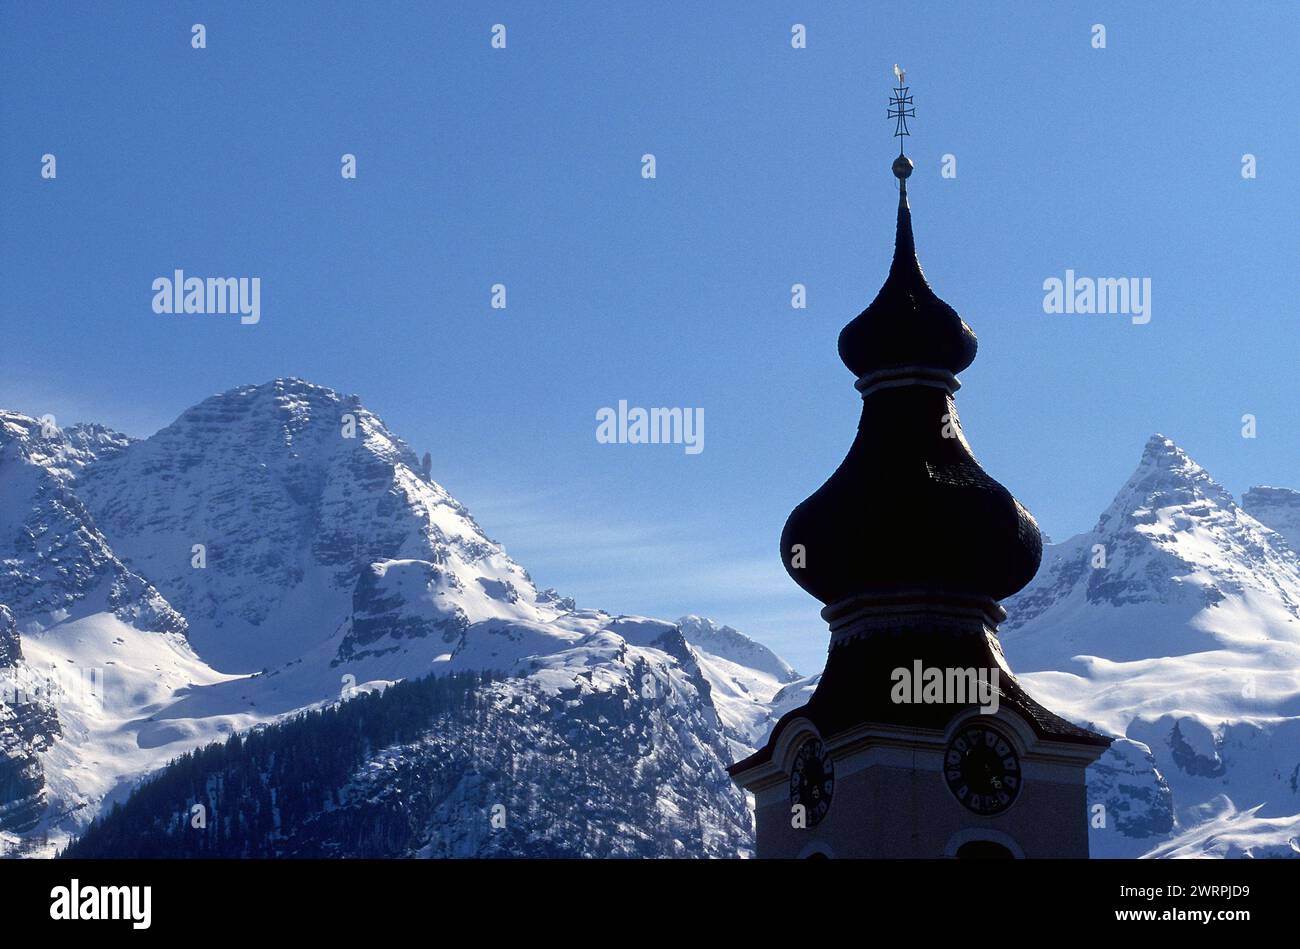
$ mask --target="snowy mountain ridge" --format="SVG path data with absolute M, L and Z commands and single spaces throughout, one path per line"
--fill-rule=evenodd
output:
M 765 646 L 755 642 L 732 628 L 695 615 L 678 618 L 676 625 L 694 653 L 704 676 L 710 684 L 712 701 L 719 713 L 727 736 L 732 742 L 734 759 L 739 760 L 764 741 L 771 727 L 771 705 L 782 688 L 799 679 L 798 673 L 786 662 Z
M 1048 548 L 1036 580 L 1005 604 L 1009 614 L 1000 636 L 1009 662 L 1032 693 L 1051 709 L 1120 738 L 1089 772 L 1089 802 L 1105 806 L 1107 825 L 1092 829 L 1092 854 L 1099 856 L 1179 855 L 1300 855 L 1300 657 L 1300 559 L 1278 533 L 1261 523 L 1170 440 L 1157 434 L 1148 441 L 1138 468 L 1091 531 Z
M 418 464 L 415 454 L 355 398 L 298 380 L 282 379 L 205 399 L 149 439 L 135 440 L 94 424 L 59 428 L 14 412 L 0 412 L 0 677 L 66 685 L 18 700 L 0 693 L 0 853 L 50 854 L 181 752 L 423 676 L 489 671 L 498 677 L 475 700 L 473 717 L 440 719 L 442 729 L 374 752 L 289 839 L 263 835 L 239 845 L 317 855 L 336 831 L 374 855 L 553 854 L 726 856 L 752 847 L 745 800 L 722 770 L 762 741 L 780 715 L 806 702 L 817 683 L 733 629 L 691 614 L 671 622 L 585 609 L 534 582 Z M 1093 829 L 1091 850 L 1098 856 L 1272 856 L 1300 854 L 1300 562 L 1295 541 L 1300 492 L 1254 487 L 1239 503 L 1168 438 L 1151 437 L 1136 470 L 1089 532 L 1048 547 L 1036 580 L 1010 601 L 1001 639 L 1009 662 L 1033 695 L 1053 710 L 1118 738 L 1089 774 L 1089 802 L 1103 804 L 1106 825 Z M 483 808 L 502 800 L 526 819 L 507 839 L 474 824 Z M 267 818 L 261 795 L 225 802 L 256 823 Z M 532 805 L 552 783 L 565 798 Z
M 150 438 L 134 441 L 97 425 L 58 429 L 14 413 L 4 414 L 0 485 L 7 515 L 18 519 L 0 535 L 20 541 L 0 554 L 0 603 L 11 604 L 16 621 L 12 649 L 28 666 L 101 670 L 102 696 L 61 696 L 42 736 L 0 719 L 9 765 L 0 764 L 0 849 L 46 854 L 83 828 L 100 808 L 129 794 L 139 780 L 181 752 L 309 708 L 322 707 L 411 676 L 486 669 L 509 676 L 493 688 L 558 696 L 575 712 L 614 694 L 636 694 L 646 702 L 644 725 L 663 735 L 683 763 L 666 769 L 662 794 L 700 799 L 681 785 L 688 774 L 708 773 L 716 797 L 691 826 L 698 839 L 682 851 L 719 854 L 723 837 L 738 854 L 749 846 L 743 798 L 722 771 L 737 751 L 748 751 L 751 723 L 764 717 L 766 696 L 793 672 L 769 651 L 730 629 L 691 616 L 690 633 L 714 651 L 694 648 L 676 624 L 579 609 L 553 591 L 538 591 L 530 578 L 419 465 L 414 454 L 356 399 L 297 379 L 241 387 L 205 400 Z

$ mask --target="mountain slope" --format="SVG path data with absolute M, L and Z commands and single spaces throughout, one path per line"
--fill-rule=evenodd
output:
M 691 646 L 674 623 L 585 610 L 534 583 L 417 464 L 414 455 L 355 399 L 297 380 L 278 380 L 208 398 L 149 439 L 135 441 L 95 425 L 46 432 L 31 419 L 10 422 L 22 444 L 21 466 L 0 464 L 0 487 L 18 498 L 26 532 L 55 553 L 5 559 L 16 624 L 0 645 L 25 665 L 84 668 L 102 676 L 96 691 L 61 698 L 56 715 L 29 716 L 39 705 L 0 701 L 0 789 L 9 795 L 11 821 L 0 850 L 49 853 L 106 808 L 128 801 L 143 776 L 188 750 L 421 677 L 492 673 L 491 720 L 447 725 L 480 752 L 489 732 L 504 742 L 492 761 L 528 760 L 540 768 L 539 748 L 563 755 L 553 785 L 571 787 L 591 761 L 639 778 L 625 787 L 605 786 L 603 810 L 583 825 L 583 840 L 637 836 L 636 826 L 659 826 L 675 808 L 701 832 L 630 845 L 629 853 L 744 853 L 751 837 L 744 798 L 723 772 L 767 711 L 765 702 L 793 672 L 773 654 L 730 629 L 692 616 L 686 624 L 703 646 Z M 432 767 L 449 782 L 478 787 L 483 755 L 452 753 L 457 739 L 430 732 L 360 763 L 358 776 L 408 775 L 374 794 L 407 794 Z M 431 825 L 423 833 L 426 852 L 478 852 Z M 637 727 L 654 739 L 615 746 L 635 698 Z M 63 550 L 82 551 L 87 567 L 73 571 L 61 589 L 51 581 L 70 559 Z M 533 829 L 544 838 L 566 803 L 557 798 Z M 32 722 L 50 724 L 46 735 L 30 735 Z M 96 584 L 126 591 L 104 598 Z
M 125 441 L 103 428 L 77 428 L 66 432 L 14 412 L 0 412 L 0 853 L 43 837 L 66 818 L 85 824 L 78 812 L 93 806 L 124 778 L 132 781 L 142 769 L 159 765 L 166 757 L 151 750 L 149 714 L 176 690 L 220 681 L 188 648 L 186 622 L 148 581 L 127 567 L 118 557 L 75 492 L 75 476 L 99 457 L 120 450 Z M 193 728 L 193 738 L 200 741 L 205 730 Z M 206 723 L 213 738 L 219 722 Z
M 780 690 L 800 677 L 791 666 L 766 647 L 751 640 L 731 627 L 717 624 L 704 617 L 688 615 L 677 620 L 677 626 L 690 646 L 711 689 L 712 699 L 733 746 L 733 757 L 738 760 L 764 741 L 770 728 L 771 704 Z
M 222 857 L 569 857 L 734 856 L 746 854 L 751 821 L 745 801 L 721 767 L 726 748 L 700 690 L 703 682 L 653 648 L 633 646 L 615 634 L 599 633 L 566 653 L 540 662 L 534 673 L 502 680 L 461 673 L 408 681 L 264 730 L 176 763 L 145 784 L 123 809 L 105 816 L 72 848 L 71 856 Z M 677 630 L 652 623 L 661 634 L 654 642 L 670 654 L 686 651 Z M 195 806 L 201 804 L 205 826 L 194 827 Z M 580 660 L 588 675 L 570 675 Z
M 692 615 L 673 623 L 579 608 L 531 580 L 417 464 L 413 454 L 355 399 L 294 379 L 215 395 L 142 442 L 91 424 L 59 430 L 12 412 L 0 416 L 0 681 L 17 684 L 0 694 L 0 851 L 50 853 L 110 805 L 127 804 L 86 838 L 87 852 L 333 855 L 724 855 L 749 852 L 751 830 L 744 800 L 722 769 L 758 743 L 784 711 L 803 703 L 816 683 L 732 629 Z M 1092 837 L 1094 855 L 1291 856 L 1300 812 L 1300 567 L 1293 543 L 1296 492 L 1253 488 L 1240 505 L 1167 438 L 1153 436 L 1136 471 L 1090 532 L 1049 548 L 1037 579 L 1009 603 L 1001 640 L 1012 666 L 1047 705 L 1119 739 L 1089 773 L 1089 796 L 1106 817 Z M 377 740 L 320 772 L 288 751 L 273 759 L 248 758 L 260 735 L 314 736 L 274 724 L 330 708 L 362 718 Z M 467 683 L 459 701 L 414 715 L 406 698 L 442 681 Z M 220 818 L 206 837 L 184 832 L 183 812 L 201 798 Z M 159 771 L 166 760 L 220 740 L 233 758 L 206 752 Z M 505 828 L 483 823 L 499 803 L 508 815 Z
M 0 602 L 8 606 L 18 619 L 20 629 L 41 629 L 74 617 L 107 612 L 142 629 L 184 634 L 187 624 L 152 585 L 122 564 L 72 488 L 70 469 L 82 464 L 86 456 L 72 447 L 57 429 L 48 431 L 40 421 L 10 412 L 0 412 Z
M 1242 510 L 1231 496 L 1169 439 L 1156 435 L 1147 443 L 1140 465 L 1090 532 L 1049 548 L 1036 580 L 1006 605 L 1009 615 L 1000 635 L 1009 662 L 1041 702 L 1075 720 L 1123 738 L 1089 772 L 1091 803 L 1106 807 L 1107 826 L 1093 830 L 1093 855 L 1136 855 L 1160 850 L 1170 838 L 1188 833 L 1207 820 L 1207 807 L 1220 797 L 1238 814 L 1249 812 L 1255 822 L 1282 819 L 1281 827 L 1300 812 L 1300 564 L 1280 537 Z

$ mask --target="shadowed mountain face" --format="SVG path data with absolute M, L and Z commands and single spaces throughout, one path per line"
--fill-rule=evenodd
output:
M 40 755 L 59 734 L 58 723 L 47 702 L 38 700 L 18 701 L 15 693 L 18 684 L 29 681 L 13 614 L 7 607 L 0 606 L 0 832 L 24 831 L 33 827 L 44 807 L 45 777 Z
M 106 611 L 143 629 L 184 634 L 187 624 L 151 584 L 123 564 L 93 520 L 74 487 L 74 474 L 95 461 L 94 445 L 79 437 L 75 444 L 35 419 L 0 411 L 0 601 L 14 613 L 19 630 L 40 630 L 76 616 Z
M 1300 827 L 1300 560 L 1283 538 L 1247 511 L 1251 508 L 1285 529 L 1293 493 L 1254 488 L 1241 505 L 1170 439 L 1157 435 L 1149 440 L 1137 469 L 1091 531 L 1048 548 L 1035 582 L 1005 604 L 1009 615 L 1000 635 L 1009 660 L 1033 695 L 1074 720 L 1122 737 L 1089 773 L 1089 801 L 1107 808 L 1107 826 L 1092 831 L 1093 855 L 1134 855 L 1151 851 L 1221 855 L 1300 855 L 1291 841 Z
M 738 856 L 750 834 L 750 813 L 718 762 L 727 752 L 697 676 L 664 665 L 663 654 L 680 655 L 689 669 L 688 649 L 675 628 L 661 629 L 663 651 L 631 647 L 614 635 L 602 635 L 580 647 L 601 683 L 598 688 L 561 674 L 547 661 L 533 675 L 476 683 L 473 672 L 413 680 L 263 731 L 167 768 L 119 811 L 91 828 L 72 856 L 219 857 L 570 857 Z M 234 834 L 211 822 L 198 830 L 173 815 L 191 812 L 196 803 L 215 815 L 237 815 Z

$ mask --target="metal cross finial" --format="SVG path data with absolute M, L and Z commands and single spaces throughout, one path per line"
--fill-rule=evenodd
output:
M 898 84 L 890 101 L 891 106 L 887 117 L 896 119 L 895 137 L 911 136 L 907 124 L 907 118 L 915 116 L 915 109 L 912 104 L 914 99 L 909 94 L 909 88 L 905 83 L 905 72 L 896 63 L 893 68 Z M 900 155 L 903 154 L 902 142 L 900 140 Z

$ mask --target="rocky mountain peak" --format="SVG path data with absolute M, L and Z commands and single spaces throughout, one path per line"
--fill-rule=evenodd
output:
M 89 470 L 80 489 L 96 519 L 130 563 L 151 579 L 190 621 L 192 644 L 210 664 L 232 672 L 275 667 L 340 634 L 365 639 L 344 644 L 340 657 L 391 651 L 376 617 L 392 616 L 398 589 L 416 599 L 419 616 L 453 617 L 455 626 L 490 618 L 546 620 L 562 608 L 556 599 L 539 594 L 527 573 L 484 534 L 462 505 L 424 473 L 415 454 L 355 397 L 290 377 L 236 388 L 204 400 L 147 440 L 133 442 Z M 362 602 L 367 622 L 348 630 L 355 602 Z M 371 567 L 391 560 L 409 564 L 391 573 Z M 433 628 L 424 620 L 404 628 Z
M 1235 502 L 1230 494 L 1170 438 L 1158 433 L 1148 439 L 1136 469 L 1099 520 L 1097 531 L 1120 530 L 1126 518 L 1151 518 L 1154 512 L 1179 506 L 1205 504 L 1235 508 Z
M 1169 607 L 1188 615 L 1236 599 L 1260 594 L 1300 618 L 1300 566 L 1280 538 L 1240 508 L 1232 496 L 1171 439 L 1157 434 L 1148 439 L 1137 468 L 1091 530 L 1050 548 L 1035 582 L 1007 603 L 1009 617 L 1003 632 L 1014 642 L 1020 628 L 1037 623 L 1050 610 L 1078 609 L 1082 605 Z M 1162 655 L 1179 646 L 1151 636 L 1108 645 L 1093 644 L 1097 655 Z M 1040 642 L 1022 647 L 1022 656 L 1039 668 L 1059 657 L 1059 648 Z M 1078 631 L 1079 646 L 1110 635 L 1103 629 Z

